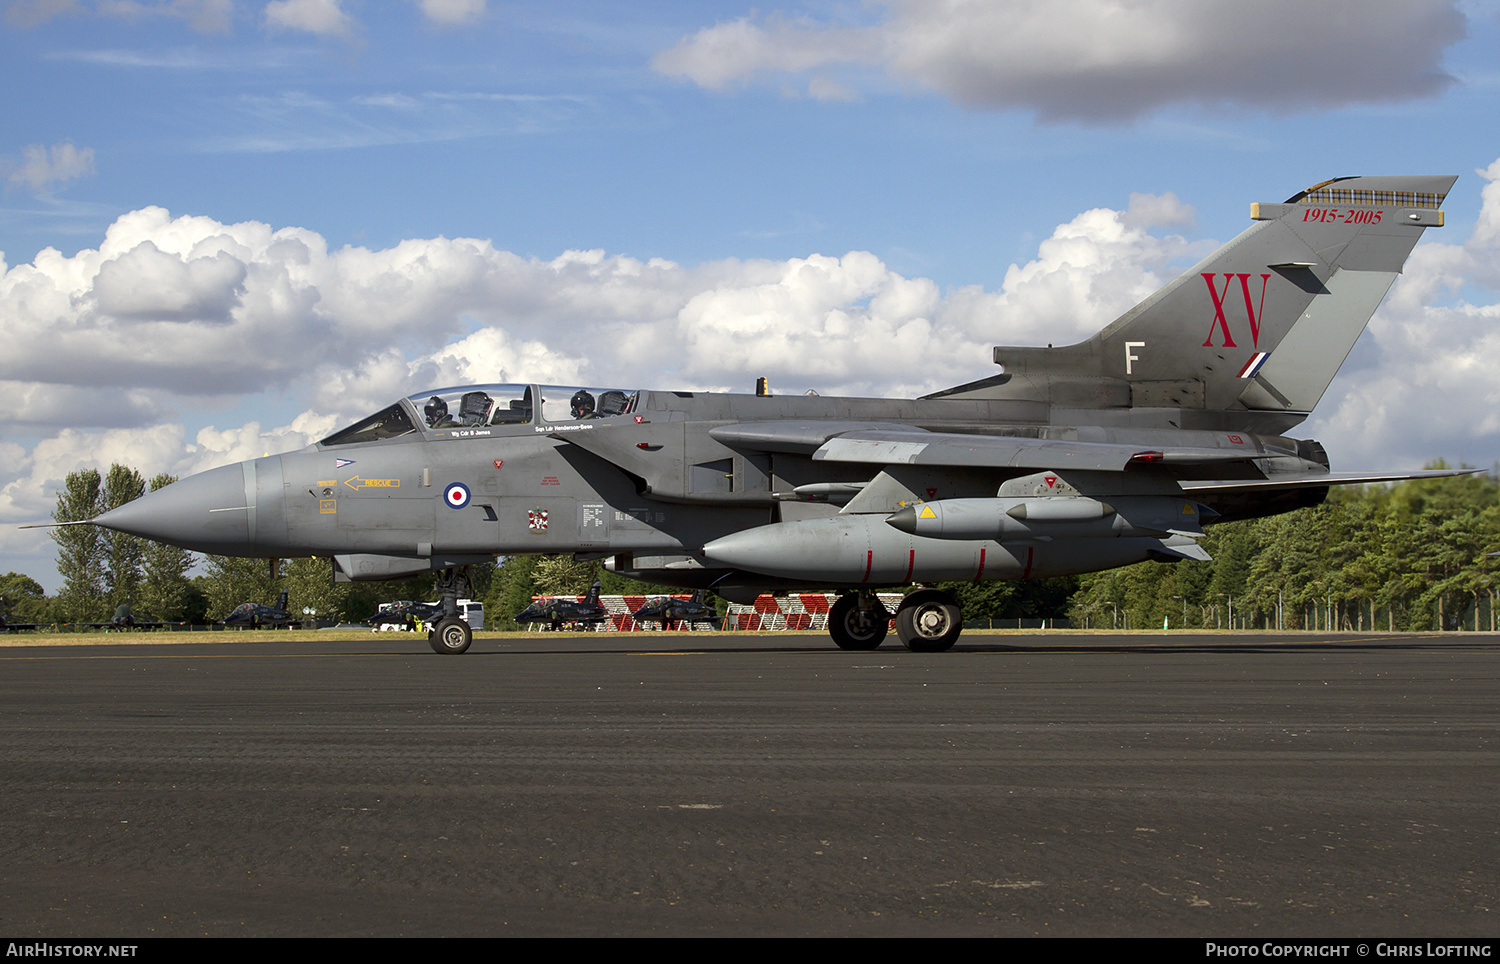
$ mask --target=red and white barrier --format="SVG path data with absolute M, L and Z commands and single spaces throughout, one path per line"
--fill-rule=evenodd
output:
M 762 595 L 751 604 L 730 603 L 726 628 L 746 631 L 826 631 L 829 612 L 837 594 L 803 593 L 782 596 Z M 877 594 L 889 612 L 894 613 L 902 598 L 900 593 Z
M 803 593 L 779 596 L 761 595 L 751 604 L 730 603 L 722 628 L 729 630 L 750 631 L 826 631 L 829 610 L 837 594 Z M 629 595 L 606 595 L 599 598 L 600 603 L 610 614 L 609 620 L 593 625 L 592 630 L 603 632 L 621 632 L 642 630 L 662 625 L 654 622 L 643 626 L 637 625 L 631 614 L 646 605 L 649 600 L 661 596 Z M 894 613 L 903 598 L 899 593 L 877 594 L 889 612 Z M 718 624 L 701 621 L 678 628 L 719 628 Z M 692 598 L 690 593 L 670 597 L 685 600 Z M 533 602 L 555 597 L 537 596 Z M 527 629 L 546 625 L 533 623 Z

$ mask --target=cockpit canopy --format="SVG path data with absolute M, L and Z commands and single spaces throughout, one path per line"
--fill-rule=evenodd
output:
M 414 394 L 406 399 L 420 416 L 423 429 L 430 430 L 497 425 L 527 424 L 532 421 L 534 411 L 532 386 L 519 385 L 480 385 L 439 389 Z
M 613 388 L 489 384 L 436 389 L 415 393 L 383 410 L 321 441 L 326 446 L 372 442 L 420 432 L 429 437 L 461 437 L 490 434 L 491 427 L 573 422 L 588 419 L 612 419 L 632 414 L 638 401 L 638 391 Z

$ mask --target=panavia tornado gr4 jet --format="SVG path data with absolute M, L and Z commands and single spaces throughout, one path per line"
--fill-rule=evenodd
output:
M 874 590 L 915 585 L 894 614 L 898 636 L 910 650 L 946 651 L 961 632 L 960 606 L 931 584 L 944 580 L 1028 579 L 1097 571 L 1150 559 L 1168 562 L 1208 559 L 1196 541 L 1214 521 L 1259 517 L 1317 504 L 1334 484 L 1382 481 L 1433 473 L 1338 474 L 1318 442 L 1284 436 L 1311 412 L 1426 228 L 1443 225 L 1441 203 L 1456 177 L 1346 177 L 1319 184 L 1280 203 L 1254 203 L 1246 231 L 1088 340 L 1061 348 L 995 348 L 997 374 L 913 400 L 651 391 L 632 386 L 477 385 L 419 391 L 300 452 L 251 460 L 190 477 L 99 516 L 98 525 L 203 552 L 244 556 L 329 555 L 339 580 L 380 580 L 437 572 L 445 612 L 429 639 L 438 653 L 463 653 L 472 639 L 455 606 L 469 566 L 500 554 L 571 553 L 630 576 L 747 601 L 765 591 L 837 591 L 828 625 L 836 645 L 855 650 L 880 646 L 892 618 Z

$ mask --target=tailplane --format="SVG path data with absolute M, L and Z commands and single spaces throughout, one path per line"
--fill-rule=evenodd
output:
M 1296 424 L 1316 405 L 1426 228 L 1443 226 L 1442 203 L 1456 176 L 1346 177 L 1324 182 L 1281 203 L 1252 203 L 1253 226 L 1088 340 L 1062 348 L 995 347 L 994 360 L 1006 373 L 939 393 L 935 397 L 1006 398 L 1029 392 L 1064 408 L 1160 408 L 1225 413 L 1277 413 L 1282 424 Z

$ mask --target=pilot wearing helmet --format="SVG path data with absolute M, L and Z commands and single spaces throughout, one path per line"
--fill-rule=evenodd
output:
M 450 418 L 447 403 L 439 397 L 434 395 L 429 399 L 424 407 L 424 415 L 429 428 L 434 428 L 454 426 L 458 423 Z
M 571 398 L 571 414 L 576 419 L 583 419 L 595 417 L 595 399 L 588 391 L 580 389 Z

